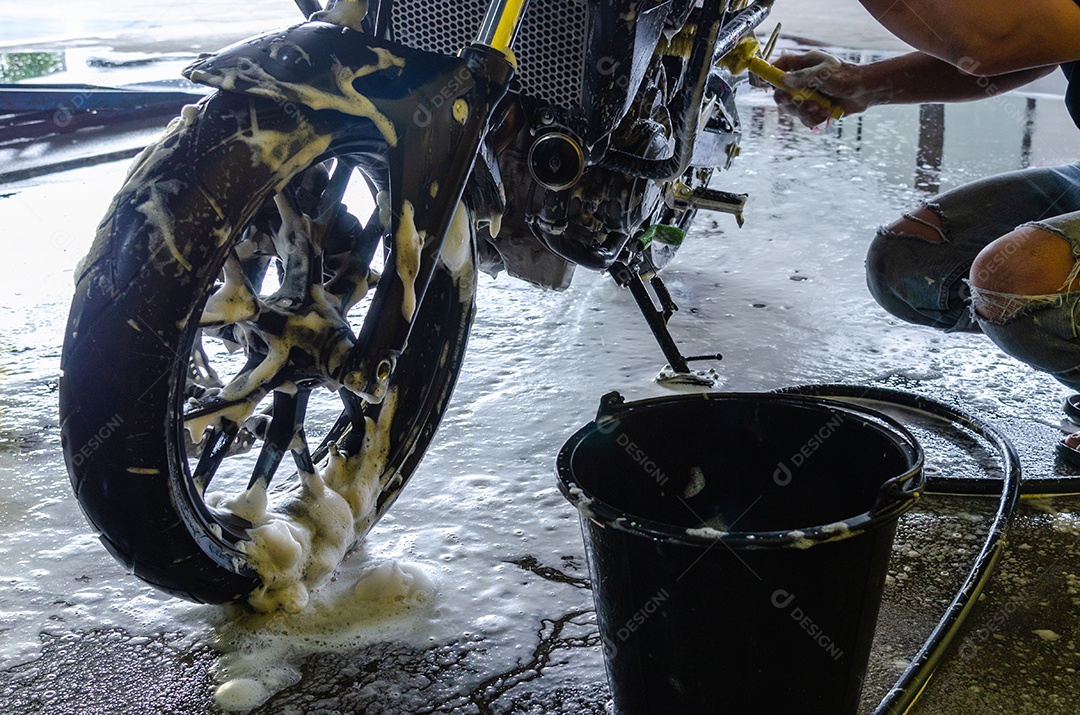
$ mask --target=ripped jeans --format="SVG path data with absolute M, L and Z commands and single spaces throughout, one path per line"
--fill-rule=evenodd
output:
M 1005 309 L 1000 320 L 990 321 L 978 316 L 971 307 L 972 288 L 967 280 L 974 257 L 989 243 L 1027 223 L 1055 233 L 1070 243 L 1073 256 L 1080 259 L 1080 162 L 1059 167 L 1028 169 L 989 177 L 944 193 L 924 205 L 941 219 L 939 234 L 943 241 L 934 243 L 918 236 L 881 229 L 871 245 L 867 257 L 867 280 L 870 291 L 881 306 L 904 321 L 935 327 L 950 332 L 983 332 L 1006 353 L 1052 376 L 1069 387 L 1080 391 L 1080 291 L 1034 296 L 1013 295 L 981 290 L 978 298 L 991 301 Z

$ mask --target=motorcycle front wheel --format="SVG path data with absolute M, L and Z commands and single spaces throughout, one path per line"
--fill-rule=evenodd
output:
M 461 205 L 426 294 L 415 310 L 407 348 L 395 366 L 385 398 L 361 397 L 345 388 L 344 359 L 366 323 L 407 320 L 404 310 L 368 311 L 383 274 L 395 270 L 390 238 L 384 146 L 373 126 L 335 114 L 224 92 L 185 109 L 161 139 L 137 158 L 76 274 L 77 284 L 65 336 L 59 399 L 64 452 L 76 498 L 107 549 L 136 576 L 168 593 L 203 603 L 246 601 L 260 610 L 303 608 L 309 589 L 326 577 L 389 507 L 415 469 L 433 436 L 459 371 L 475 309 L 475 246 L 469 212 Z M 342 204 L 349 182 L 358 176 L 380 197 L 362 224 Z

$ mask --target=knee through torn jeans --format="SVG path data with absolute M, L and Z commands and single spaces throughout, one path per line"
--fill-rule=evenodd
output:
M 1080 260 L 1080 162 L 1057 167 L 1020 170 L 986 178 L 947 192 L 923 204 L 940 218 L 940 228 L 908 215 L 940 236 L 940 242 L 882 228 L 871 244 L 866 263 L 868 288 L 882 307 L 903 320 L 949 331 L 983 332 L 1005 352 L 1051 375 L 1070 387 L 1080 391 L 1080 291 L 1034 296 L 1006 294 L 972 288 L 967 280 L 973 260 L 985 246 L 1022 225 L 1034 225 L 1054 233 L 1070 243 L 1073 255 Z M 992 301 L 1002 309 L 1002 318 L 993 322 L 976 315 L 970 306 L 973 290 L 981 301 Z M 1008 260 L 1007 250 L 1000 259 Z

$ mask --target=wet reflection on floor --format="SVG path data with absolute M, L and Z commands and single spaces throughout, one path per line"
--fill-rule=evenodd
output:
M 847 118 L 819 131 L 829 135 L 853 152 L 872 158 L 884 155 L 898 158 L 905 154 L 913 176 L 910 185 L 930 196 L 978 177 L 1000 172 L 1075 161 L 1080 152 L 1080 137 L 1059 98 L 1008 95 L 984 104 L 960 105 L 929 104 L 907 107 L 876 108 L 867 113 Z M 750 138 L 765 136 L 771 132 L 767 118 L 774 122 L 776 138 L 787 148 L 795 149 L 796 145 L 806 141 L 804 128 L 792 117 L 778 113 L 758 99 L 743 122 Z M 911 122 L 907 129 L 896 125 L 896 114 Z M 886 112 L 892 115 L 888 120 L 880 116 Z

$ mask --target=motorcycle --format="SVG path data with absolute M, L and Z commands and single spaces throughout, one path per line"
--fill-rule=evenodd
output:
M 577 266 L 605 272 L 633 294 L 676 378 L 694 379 L 689 362 L 720 356 L 684 357 L 666 329 L 676 306 L 657 273 L 671 260 L 699 208 L 732 213 L 741 221 L 746 196 L 712 189 L 708 181 L 738 154 L 740 128 L 733 93 L 741 79 L 721 62 L 766 19 L 772 0 L 465 0 L 340 0 L 324 10 L 315 0 L 296 0 L 307 21 L 201 56 L 184 75 L 218 91 L 189 107 L 135 160 L 80 266 L 63 348 L 60 411 L 65 458 L 76 497 L 106 548 L 135 575 L 165 592 L 201 603 L 249 602 L 256 610 L 297 609 L 394 502 L 426 451 L 451 396 L 473 319 L 478 271 L 505 272 L 542 288 L 566 289 Z M 375 198 L 364 222 L 349 212 L 345 200 L 357 186 Z M 288 455 L 296 469 L 288 480 L 276 476 Z

